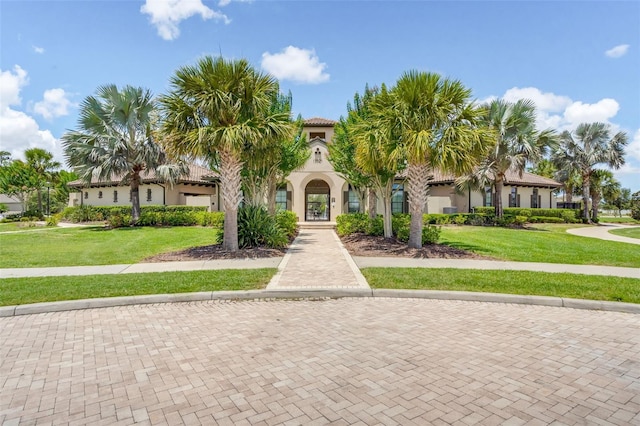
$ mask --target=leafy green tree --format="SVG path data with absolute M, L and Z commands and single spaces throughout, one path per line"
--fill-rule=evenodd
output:
M 114 85 L 106 85 L 98 88 L 96 96 L 89 96 L 81 103 L 78 129 L 66 133 L 61 137 L 67 162 L 84 182 L 112 180 L 117 178 L 130 184 L 132 207 L 132 219 L 135 224 L 140 216 L 140 206 L 139 187 L 143 173 L 153 171 L 160 178 L 171 184 L 186 172 L 183 164 L 169 164 L 166 154 L 154 138 L 157 122 L 156 104 L 150 91 L 140 87 L 126 86 L 121 89 Z
M 553 155 L 553 161 L 559 169 L 576 170 L 580 175 L 582 182 L 583 216 L 583 221 L 591 224 L 591 218 L 589 214 L 589 204 L 591 179 L 594 172 L 594 167 L 600 164 L 604 164 L 614 169 L 619 169 L 625 162 L 625 148 L 628 143 L 628 138 L 625 132 L 618 132 L 613 137 L 609 136 L 611 132 L 609 125 L 604 123 L 581 123 L 573 132 L 565 131 L 560 136 L 560 145 Z
M 33 192 L 38 186 L 38 179 L 33 168 L 26 163 L 20 160 L 13 160 L 8 165 L 0 167 L 0 192 L 9 196 L 17 198 L 21 203 L 21 209 L 23 213 L 26 209 L 26 205 L 29 194 Z
M 290 136 L 291 126 L 288 114 L 284 113 L 271 114 L 272 99 L 279 91 L 277 81 L 271 76 L 258 72 L 245 59 L 229 60 L 207 56 L 198 61 L 195 66 L 185 66 L 177 70 L 170 81 L 171 91 L 160 98 L 164 116 L 163 129 L 167 148 L 177 155 L 203 158 L 210 161 L 217 157 L 225 216 L 224 227 L 223 248 L 229 251 L 238 251 L 238 208 L 242 198 L 241 189 L 242 179 L 241 175 L 247 153 L 263 140 L 282 140 Z
M 628 188 L 621 188 L 620 191 L 612 195 L 613 196 L 604 195 L 606 202 L 610 205 L 618 210 L 618 215 L 622 218 L 622 210 L 631 209 L 631 190 Z
M 389 129 L 390 134 L 395 134 L 399 137 L 397 147 L 392 153 L 391 158 L 396 161 L 405 160 L 407 165 L 408 198 L 411 217 L 409 247 L 422 248 L 423 211 L 428 197 L 428 184 L 433 170 L 440 170 L 458 175 L 470 173 L 486 150 L 487 132 L 477 126 L 482 110 L 471 103 L 471 90 L 465 87 L 460 81 L 444 78 L 435 73 L 409 71 L 402 75 L 392 90 L 393 104 L 382 117 L 382 127 Z
M 636 220 L 640 221 L 640 191 L 639 191 L 632 194 L 631 197 L 630 205 L 631 209 L 631 217 Z
M 7 151 L 2 150 L 1 152 L 0 150 L 0 167 L 9 165 L 9 164 L 11 161 L 11 153 Z
M 557 169 L 551 160 L 546 158 L 543 158 L 535 163 L 535 164 L 527 169 L 531 173 L 551 179 L 555 179 L 557 173 Z
M 376 214 L 376 198 L 371 176 L 363 171 L 356 162 L 356 138 L 354 134 L 354 130 L 358 123 L 369 119 L 369 102 L 381 91 L 377 88 L 370 89 L 367 85 L 362 96 L 358 93 L 354 94 L 353 104 L 347 103 L 347 117 L 341 117 L 336 125 L 332 142 L 328 145 L 329 153 L 329 159 L 335 171 L 353 187 L 360 202 L 360 211 L 363 212 L 368 189 L 369 216 L 373 218 Z
M 550 130 L 539 132 L 535 126 L 536 115 L 534 102 L 526 99 L 521 99 L 514 103 L 499 99 L 489 102 L 481 121 L 493 133 L 493 140 L 489 149 L 478 167 L 473 172 L 477 181 L 480 175 L 485 179 L 479 179 L 491 183 L 495 191 L 495 211 L 496 217 L 503 218 L 503 208 L 502 195 L 506 173 L 510 170 L 517 171 L 521 176 L 528 162 L 538 163 L 542 166 L 550 166 L 542 161 L 548 146 L 555 143 L 555 133 Z
M 41 148 L 34 148 L 25 150 L 25 156 L 27 164 L 32 168 L 34 173 L 37 196 L 37 208 L 38 212 L 43 213 L 42 190 L 47 187 L 47 185 L 51 186 L 57 175 L 57 171 L 61 165 L 59 162 L 53 160 L 53 154 Z
M 383 210 L 383 231 L 385 238 L 392 238 L 392 215 L 391 202 L 393 194 L 393 186 L 395 178 L 405 167 L 405 160 L 397 155 L 398 143 L 400 136 L 396 129 L 389 126 L 387 121 L 387 115 L 394 105 L 394 97 L 383 83 L 379 92 L 374 94 L 368 101 L 369 112 L 366 117 L 357 118 L 351 126 L 350 135 L 355 139 L 355 161 L 357 169 L 370 179 L 370 184 L 375 190 L 382 202 Z

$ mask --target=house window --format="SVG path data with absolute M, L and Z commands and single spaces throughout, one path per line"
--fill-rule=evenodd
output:
M 540 208 L 540 198 L 538 190 L 538 188 L 534 188 L 533 190 L 533 194 L 531 196 L 531 208 Z
M 325 132 L 310 132 L 309 136 L 311 140 L 312 139 L 317 138 L 325 139 L 326 135 L 325 136 Z
M 113 202 L 116 203 L 118 202 L 118 194 L 117 190 L 114 190 L 113 195 Z
M 314 163 L 322 163 L 322 156 L 321 152 L 319 148 L 316 148 L 316 150 L 314 154 Z
M 404 184 L 393 184 L 393 194 L 391 200 L 391 208 L 392 214 L 399 213 L 407 213 L 405 206 L 405 199 Z
M 353 187 L 349 184 L 348 201 L 348 213 L 356 213 L 360 212 L 360 199 L 359 199 L 357 194 Z
M 483 206 L 488 207 L 494 206 L 493 205 L 493 198 L 492 187 L 487 185 L 484 189 L 483 194 Z
M 103 198 L 103 193 L 104 192 L 100 191 L 98 193 L 98 198 L 101 199 Z
M 519 197 L 517 193 L 517 189 L 516 187 L 512 187 L 509 196 L 509 207 L 520 207 Z
M 88 199 L 88 192 L 85 191 L 84 194 L 84 198 L 85 200 Z
M 147 197 L 146 201 L 149 202 L 153 201 L 152 200 L 152 192 L 151 188 L 148 188 L 147 191 Z
M 276 210 L 287 210 L 287 193 L 286 186 L 283 185 L 276 190 Z

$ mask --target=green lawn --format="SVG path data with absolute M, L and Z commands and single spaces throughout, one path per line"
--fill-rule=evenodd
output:
M 474 270 L 418 268 L 366 268 L 361 271 L 372 288 L 441 290 L 504 293 L 509 294 L 551 296 L 584 299 L 640 303 L 640 279 L 570 274 L 566 273 L 547 273 L 524 271 Z
M 0 235 L 0 268 L 48 267 L 63 266 L 122 264 L 138 263 L 145 258 L 156 254 L 174 251 L 190 247 L 213 244 L 217 242 L 218 231 L 214 228 L 192 227 L 157 228 L 151 227 L 122 228 L 110 230 L 100 227 L 85 227 L 81 228 L 61 228 L 38 232 L 24 232 Z
M 620 229 L 616 229 L 608 231 L 612 234 L 618 235 L 626 237 L 640 239 L 640 227 L 636 227 L 638 228 Z
M 54 277 L 0 279 L 0 306 L 56 301 L 106 297 L 211 291 L 264 289 L 277 269 L 253 269 L 251 270 L 222 270 L 128 274 Z
M 4 232 L 13 231 L 23 231 L 38 230 L 45 229 L 45 226 L 40 226 L 34 227 L 36 226 L 29 227 L 27 223 L 23 222 L 8 222 L 6 223 L 0 223 L 0 233 Z
M 498 259 L 505 260 L 534 262 L 601 265 L 632 267 L 640 267 L 640 246 L 632 246 L 628 244 L 583 237 L 568 234 L 566 230 L 572 227 L 582 227 L 586 225 L 547 224 L 531 225 L 529 229 L 514 229 L 495 227 L 449 226 L 443 227 L 440 243 L 471 251 Z

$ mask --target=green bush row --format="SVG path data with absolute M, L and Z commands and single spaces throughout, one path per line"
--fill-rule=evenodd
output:
M 337 215 L 336 222 L 336 230 L 339 236 L 344 236 L 356 233 L 363 233 L 369 235 L 380 236 L 384 234 L 383 220 L 381 214 L 374 218 L 369 218 L 367 214 L 360 213 Z M 394 214 L 392 218 L 392 234 L 399 240 L 405 242 L 409 241 L 410 227 L 410 215 L 406 214 Z M 441 228 L 438 226 L 434 226 L 425 221 L 422 230 L 422 244 L 433 244 L 437 243 L 440 237 Z
M 524 216 L 529 217 L 533 216 L 542 217 L 554 217 L 573 220 L 581 217 L 582 212 L 581 210 L 550 208 L 543 208 L 535 209 L 527 208 L 510 207 L 502 209 L 505 216 Z M 489 215 L 494 215 L 495 211 L 494 207 L 477 206 L 473 208 L 474 212 Z
M 194 225 L 209 226 L 222 229 L 224 218 L 224 212 L 208 212 L 206 207 L 200 206 L 157 206 L 141 206 L 141 214 L 137 226 L 190 226 Z M 110 226 L 114 227 L 129 226 L 131 222 L 131 207 L 123 206 L 80 206 L 76 207 L 67 207 L 61 214 L 61 218 L 73 222 L 107 221 Z

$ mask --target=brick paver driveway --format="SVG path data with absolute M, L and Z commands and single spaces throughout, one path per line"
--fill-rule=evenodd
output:
M 557 420 L 565 424 L 640 424 L 640 315 L 506 304 L 383 298 L 314 301 L 211 302 L 136 306 L 0 318 L 0 424 L 116 423 L 223 424 L 546 424 Z

